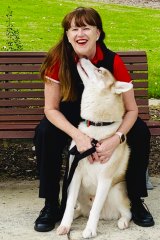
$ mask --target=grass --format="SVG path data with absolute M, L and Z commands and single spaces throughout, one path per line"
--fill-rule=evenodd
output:
M 6 15 L 8 6 L 10 6 L 13 13 L 13 26 L 19 30 L 20 38 L 23 45 L 23 51 L 48 51 L 49 48 L 57 42 L 61 34 L 61 21 L 66 13 L 78 6 L 87 6 L 94 7 L 100 14 L 102 18 L 105 32 L 106 32 L 106 38 L 105 42 L 109 48 L 114 51 L 133 50 L 144 50 L 147 52 L 149 67 L 149 96 L 155 98 L 160 98 L 160 69 L 159 65 L 160 59 L 160 38 L 158 37 L 160 34 L 160 10 L 125 6 L 119 5 L 113 5 L 98 1 L 97 2 L 81 0 L 77 1 L 55 0 L 8 0 L 4 1 L 1 1 L 0 16 L 0 37 L 1 35 L 0 47 L 1 51 L 6 43 L 6 38 L 5 34 L 6 30 Z

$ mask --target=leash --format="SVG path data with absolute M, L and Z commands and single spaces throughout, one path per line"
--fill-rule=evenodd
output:
M 80 153 L 77 149 L 76 144 L 71 150 L 70 148 L 69 153 L 68 160 L 70 155 L 74 155 L 75 156 L 73 162 L 72 162 L 70 170 L 69 169 L 69 161 L 67 161 L 66 171 L 65 174 L 63 184 L 62 194 L 61 207 L 61 211 L 60 209 L 62 216 L 65 210 L 66 205 L 67 197 L 68 188 L 70 184 L 74 174 L 76 168 L 79 162 L 79 161 L 95 152 L 96 152 L 96 145 L 98 142 L 97 140 L 93 139 L 91 142 L 92 146 L 91 148 L 82 153 Z M 69 175 L 68 173 L 69 170 Z
M 79 161 L 95 152 L 96 150 L 96 145 L 98 142 L 97 140 L 93 139 L 91 142 L 92 146 L 91 148 L 82 153 L 80 153 L 77 149 L 76 145 L 71 149 L 69 150 L 69 154 L 71 155 L 75 155 L 75 157 L 73 161 L 70 169 L 69 174 L 67 181 L 67 187 L 68 187 L 71 181 L 76 168 L 79 162 Z

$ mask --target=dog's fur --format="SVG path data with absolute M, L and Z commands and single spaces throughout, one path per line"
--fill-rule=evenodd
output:
M 109 160 L 105 163 L 95 162 L 91 165 L 86 157 L 80 161 L 76 169 L 68 191 L 68 195 L 66 207 L 64 215 L 60 225 L 57 230 L 57 234 L 65 234 L 69 232 L 73 219 L 81 215 L 84 216 L 89 216 L 86 227 L 83 232 L 83 238 L 90 238 L 97 235 L 97 227 L 99 219 L 118 219 L 118 228 L 123 229 L 128 228 L 131 217 L 130 208 L 130 203 L 126 193 L 125 176 L 129 155 L 129 149 L 125 141 L 121 144 L 119 144 Z M 110 72 L 103 68 L 97 68 L 88 60 L 82 58 L 78 64 L 77 68 L 84 85 L 84 90 L 82 95 L 81 108 L 81 115 L 83 119 L 89 120 L 95 122 L 115 122 L 107 126 L 90 126 L 88 127 L 84 121 L 80 123 L 79 128 L 80 130 L 91 138 L 98 140 L 98 141 L 109 137 L 115 134 L 122 122 L 122 119 L 125 112 L 121 93 L 127 91 L 132 88 L 132 84 L 116 81 Z M 73 157 L 70 157 L 70 164 L 73 160 Z M 71 147 L 75 144 L 72 140 Z M 78 208 L 75 209 L 76 203 Z

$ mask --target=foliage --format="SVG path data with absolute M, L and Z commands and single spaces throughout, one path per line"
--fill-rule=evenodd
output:
M 19 34 L 19 30 L 15 28 L 12 22 L 12 13 L 13 13 L 10 7 L 11 6 L 8 6 L 8 10 L 6 16 L 7 20 L 6 21 L 7 25 L 6 30 L 6 46 L 3 46 L 3 50 L 8 51 L 22 51 L 23 49 L 23 48 L 20 38 Z

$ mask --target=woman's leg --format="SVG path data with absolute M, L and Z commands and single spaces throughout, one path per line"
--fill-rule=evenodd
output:
M 136 197 L 140 198 L 141 197 L 145 197 L 149 194 L 147 194 L 146 183 L 146 172 L 148 165 L 149 161 L 150 145 L 150 133 L 148 128 L 144 122 L 143 122 L 139 117 L 130 131 L 127 135 L 127 141 L 131 151 L 130 156 L 127 173 L 126 175 L 128 192 L 129 197 L 132 199 Z
M 144 121 L 142 121 L 139 117 L 130 131 L 127 135 L 127 141 L 131 151 L 130 156 L 128 167 L 126 175 L 127 187 L 128 193 L 129 199 L 130 197 L 132 207 L 131 208 L 132 212 L 133 220 L 137 225 L 144 226 L 153 226 L 154 224 L 153 218 L 149 212 L 145 210 L 141 200 L 141 197 L 146 197 L 148 196 L 147 192 L 146 183 L 146 173 L 149 161 L 150 145 L 150 133 L 148 128 Z
M 62 152 L 64 147 L 67 143 L 67 139 L 68 139 L 67 135 L 53 125 L 45 118 L 44 118 L 37 127 L 35 134 L 34 142 L 36 151 L 37 160 L 39 177 L 40 181 L 39 190 L 39 198 L 45 198 L 45 206 L 40 213 L 39 217 L 37 218 L 35 223 L 35 227 L 34 227 L 36 231 L 49 231 L 53 229 L 56 221 L 58 220 L 59 208 L 59 202 L 60 180 L 61 172 L 62 156 Z
M 68 138 L 66 134 L 57 128 L 52 124 L 45 118 L 44 118 L 38 126 L 35 133 L 35 137 L 34 140 L 37 158 L 38 171 L 39 175 L 40 182 L 39 191 L 39 197 L 52 200 L 57 206 L 58 202 L 59 194 L 60 186 L 59 188 L 60 174 L 62 161 L 62 157 L 61 155 L 64 148 L 67 143 Z
M 35 226 L 35 231 L 49 231 L 53 229 L 56 221 L 59 219 L 59 196 L 60 186 L 59 182 L 60 182 L 62 158 L 62 152 L 68 141 L 69 137 L 62 131 L 49 122 L 45 116 L 44 118 L 37 127 L 35 133 L 34 142 L 36 150 L 36 155 L 37 159 L 39 176 L 40 182 L 39 193 L 39 197 L 45 198 L 45 206 L 40 213 L 39 217 L 36 219 Z M 61 111 L 71 123 L 77 126 L 79 121 L 79 106 L 77 102 L 73 103 L 64 103 L 60 105 Z

